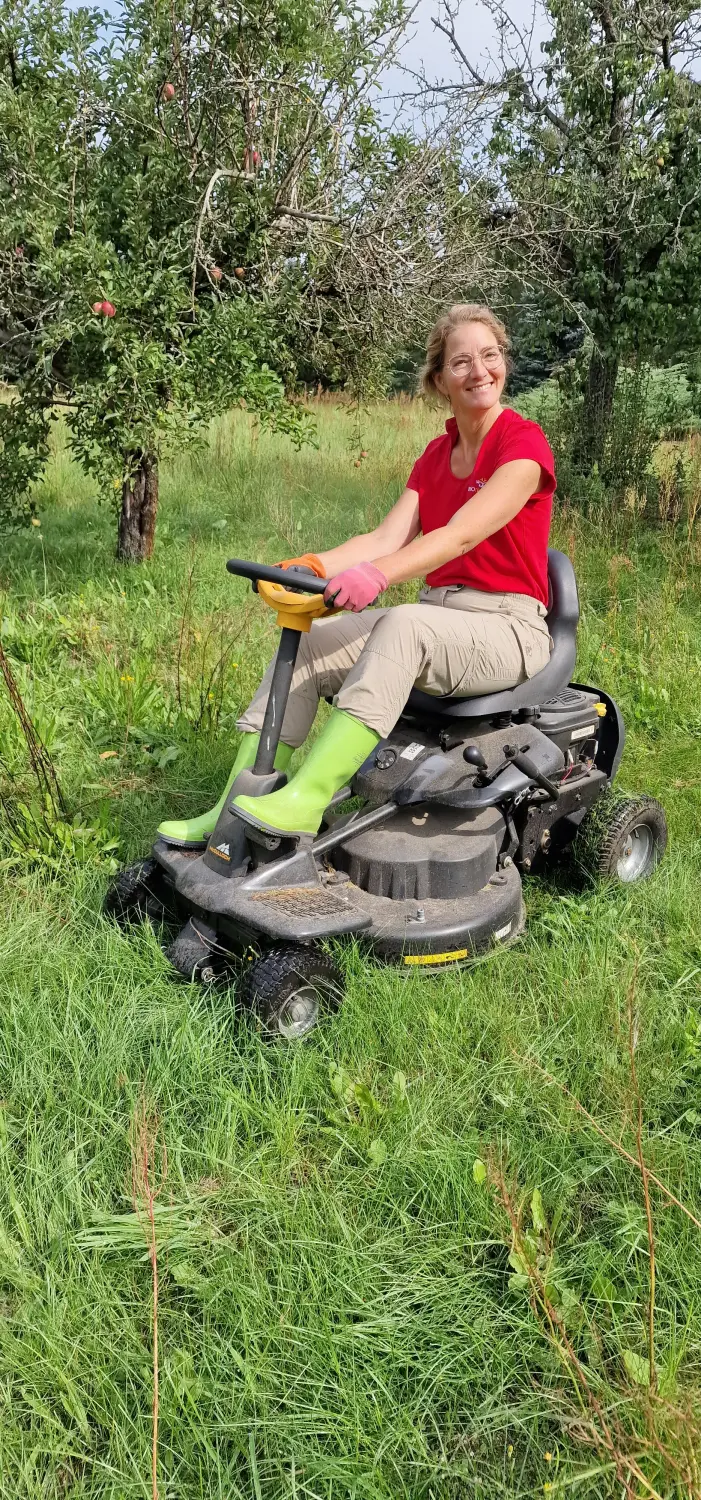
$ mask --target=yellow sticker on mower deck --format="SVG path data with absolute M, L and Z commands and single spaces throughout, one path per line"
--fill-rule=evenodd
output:
M 433 954 L 411 955 L 405 956 L 403 961 L 405 965 L 432 965 L 452 962 L 466 958 L 468 955 L 468 949 L 461 949 L 453 952 L 438 954 Z

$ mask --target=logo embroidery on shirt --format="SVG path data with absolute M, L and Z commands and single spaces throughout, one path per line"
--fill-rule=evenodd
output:
M 478 479 L 474 485 L 467 485 L 467 493 L 472 494 L 483 487 L 487 481 L 484 479 Z

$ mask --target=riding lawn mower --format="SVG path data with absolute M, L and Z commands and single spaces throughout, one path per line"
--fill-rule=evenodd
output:
M 282 630 L 265 718 L 253 767 L 239 771 L 206 848 L 178 848 L 158 837 L 150 856 L 116 875 L 107 893 L 105 909 L 126 923 L 141 919 L 184 924 L 165 952 L 179 975 L 208 984 L 243 969 L 243 997 L 268 1035 L 296 1041 L 314 1029 L 322 1006 L 335 1007 L 343 994 L 343 979 L 327 940 L 353 939 L 401 972 L 434 975 L 465 965 L 516 942 L 526 927 L 521 875 L 539 872 L 570 845 L 586 850 L 588 865 L 598 877 L 630 883 L 649 876 L 666 849 L 665 810 L 650 796 L 627 797 L 611 791 L 623 752 L 625 729 L 618 706 L 602 689 L 573 683 L 579 610 L 574 570 L 567 556 L 551 548 L 548 559 L 550 599 L 547 620 L 553 646 L 546 668 L 516 687 L 475 697 L 435 697 L 414 689 L 398 723 L 330 803 L 317 836 L 279 836 L 242 819 L 233 797 L 266 795 L 285 783 L 274 764 L 301 634 L 325 609 L 326 580 L 237 559 L 227 562 L 229 572 L 250 580 L 260 599 L 275 610 Z

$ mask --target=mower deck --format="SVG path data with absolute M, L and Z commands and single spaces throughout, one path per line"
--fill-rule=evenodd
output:
M 267 883 L 275 878 L 271 866 L 264 886 L 256 885 L 254 876 L 233 876 L 225 880 L 208 871 L 200 859 L 159 842 L 153 852 L 174 889 L 177 904 L 212 927 L 226 943 L 251 943 L 263 936 L 269 941 L 307 943 L 327 937 L 363 935 L 379 955 L 408 967 L 465 961 L 515 939 L 523 929 L 524 913 L 519 872 L 513 865 L 492 873 L 479 891 L 457 898 L 397 899 L 363 890 L 341 871 L 322 872 L 307 883 L 285 884 L 284 862 L 280 861 L 279 884 Z

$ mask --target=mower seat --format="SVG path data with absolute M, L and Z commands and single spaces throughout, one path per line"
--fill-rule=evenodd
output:
M 553 646 L 549 661 L 541 671 L 513 688 L 475 697 L 439 697 L 413 688 L 408 701 L 406 711 L 413 714 L 465 718 L 483 718 L 514 711 L 519 708 L 539 706 L 558 694 L 570 681 L 576 658 L 576 636 L 579 617 L 579 605 L 575 575 L 571 560 L 559 550 L 548 549 L 549 604 L 547 623 Z

